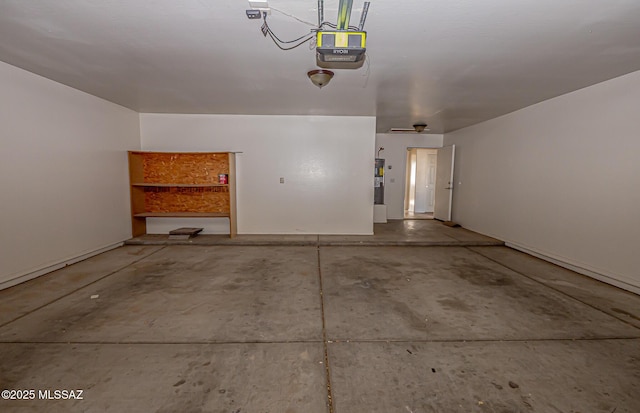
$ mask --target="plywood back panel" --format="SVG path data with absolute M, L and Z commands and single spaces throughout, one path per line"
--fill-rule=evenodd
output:
M 172 192 L 153 192 L 149 191 L 145 193 L 146 201 L 146 212 L 222 212 L 227 213 L 230 211 L 229 198 L 229 194 L 224 192 L 213 192 L 209 191 L 197 192 L 171 191 Z
M 205 184 L 218 183 L 218 174 L 229 174 L 229 167 L 228 154 L 224 153 L 145 153 L 143 156 L 144 182 L 171 184 Z

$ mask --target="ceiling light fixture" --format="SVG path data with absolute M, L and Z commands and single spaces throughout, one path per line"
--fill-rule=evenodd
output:
M 328 84 L 334 75 L 334 72 L 329 70 L 317 69 L 315 70 L 310 70 L 307 74 L 312 83 L 320 88 Z
M 420 133 L 424 131 L 427 126 L 427 124 L 423 122 L 420 122 L 415 124 L 414 123 L 413 127 L 417 133 Z

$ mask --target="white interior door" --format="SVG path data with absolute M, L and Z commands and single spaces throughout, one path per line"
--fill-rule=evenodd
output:
M 427 175 L 428 171 L 427 158 L 427 150 L 423 149 L 417 149 L 415 179 L 415 196 L 414 213 L 426 213 L 428 206 L 428 194 L 427 190 L 428 184 L 428 179 Z
M 415 211 L 415 189 L 416 167 L 416 149 L 411 149 L 408 153 L 408 179 L 407 183 L 408 187 L 407 206 L 406 210 L 412 213 Z
M 434 218 L 443 221 L 451 221 L 451 210 L 453 190 L 453 178 L 455 149 L 454 145 L 438 149 L 437 158 L 435 194 Z
M 436 168 L 437 152 L 427 154 L 427 183 L 426 187 L 427 191 L 427 207 L 426 212 L 434 213 L 435 193 Z

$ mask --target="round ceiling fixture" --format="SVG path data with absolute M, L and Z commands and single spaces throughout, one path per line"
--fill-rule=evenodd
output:
M 420 122 L 415 124 L 414 123 L 413 127 L 417 133 L 420 133 L 424 131 L 427 126 L 427 124 L 423 122 Z
M 317 69 L 315 70 L 310 70 L 307 74 L 313 84 L 321 88 L 327 84 L 328 84 L 334 75 L 334 72 L 329 70 Z

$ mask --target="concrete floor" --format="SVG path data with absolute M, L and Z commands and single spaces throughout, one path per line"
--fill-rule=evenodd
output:
M 420 413 L 443 412 L 640 413 L 640 297 L 598 282 L 499 245 L 492 240 L 459 228 L 437 227 L 435 223 L 418 235 L 408 223 L 395 224 L 373 237 L 251 237 L 215 245 L 214 237 L 199 245 L 128 245 L 0 292 L 0 389 L 35 389 L 36 400 L 0 400 L 0 412 L 104 412 L 327 413 L 379 412 Z M 83 390 L 83 400 L 52 400 L 39 398 L 38 390 L 56 390 Z

